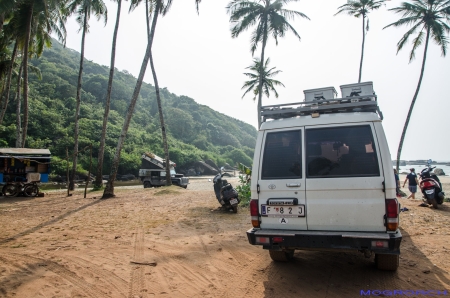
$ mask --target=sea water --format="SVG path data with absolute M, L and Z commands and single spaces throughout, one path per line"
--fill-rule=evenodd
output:
M 416 173 L 419 174 L 425 167 L 426 169 L 426 165 L 407 165 L 405 166 L 400 166 L 399 171 L 400 174 L 405 173 L 410 173 L 410 168 L 414 168 Z M 450 167 L 449 165 L 439 164 L 432 164 L 431 167 L 435 167 L 443 170 L 445 174 L 445 176 L 449 176 L 450 174 Z M 395 168 L 395 165 L 392 167 Z

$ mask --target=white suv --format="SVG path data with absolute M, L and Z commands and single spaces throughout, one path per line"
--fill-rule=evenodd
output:
M 399 264 L 400 244 L 402 236 L 398 228 L 400 207 L 396 198 L 395 183 L 390 153 L 381 122 L 382 118 L 371 82 L 341 86 L 343 98 L 334 98 L 336 93 L 333 87 L 304 91 L 306 98 L 304 102 L 291 104 L 263 107 L 261 113 L 263 120 L 258 136 L 254 156 L 251 187 L 252 197 L 250 207 L 253 228 L 246 232 L 251 245 L 259 245 L 268 250 L 272 259 L 276 261 L 286 261 L 292 258 L 295 250 L 353 250 L 362 252 L 369 258 L 374 252 L 376 265 L 379 269 L 396 270 Z

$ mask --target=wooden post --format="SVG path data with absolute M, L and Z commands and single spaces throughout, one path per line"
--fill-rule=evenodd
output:
M 87 187 L 89 182 L 91 170 L 92 162 L 92 144 L 90 144 L 90 164 L 88 174 L 86 180 L 86 182 L 84 194 L 84 198 L 86 198 Z
M 66 161 L 67 167 L 66 180 L 67 186 L 66 184 L 67 188 L 67 196 L 70 196 L 69 191 L 69 162 L 68 149 L 66 146 Z

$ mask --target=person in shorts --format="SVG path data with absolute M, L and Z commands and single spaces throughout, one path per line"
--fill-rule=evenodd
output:
M 415 197 L 415 193 L 417 192 L 417 188 L 419 184 L 416 173 L 414 168 L 412 168 L 411 167 L 410 172 L 406 177 L 403 186 L 403 188 L 408 180 L 408 188 L 411 193 L 407 198 L 407 199 L 412 198 L 414 201 Z

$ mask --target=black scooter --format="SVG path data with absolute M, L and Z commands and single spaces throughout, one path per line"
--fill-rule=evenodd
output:
M 240 202 L 236 189 L 224 179 L 222 179 L 225 173 L 221 173 L 223 169 L 222 167 L 220 172 L 214 177 L 213 182 L 214 191 L 217 199 L 223 208 L 227 209 L 237 214 L 237 207 Z
M 439 205 L 444 202 L 445 194 L 442 190 L 442 186 L 440 181 L 436 174 L 432 171 L 435 167 L 428 166 L 421 171 L 420 176 L 421 179 L 420 183 L 420 187 L 422 191 L 423 196 L 425 205 L 432 205 L 436 210 L 438 207 L 438 203 Z

